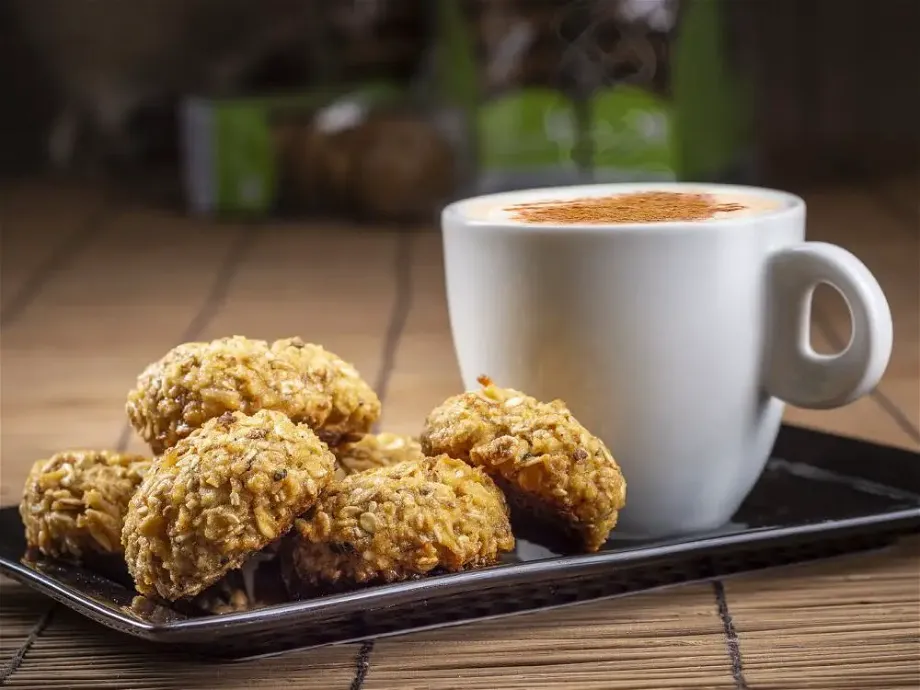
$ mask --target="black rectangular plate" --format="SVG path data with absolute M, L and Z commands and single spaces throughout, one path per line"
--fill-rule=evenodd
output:
M 731 523 L 716 532 L 669 540 L 644 542 L 611 539 L 597 555 L 560 556 L 536 544 L 519 540 L 517 550 L 500 565 L 482 570 L 439 576 L 223 615 L 190 615 L 148 602 L 132 606 L 136 593 L 116 580 L 85 569 L 44 560 L 24 561 L 23 529 L 16 508 L 0 509 L 0 571 L 98 622 L 137 637 L 205 655 L 240 659 L 329 644 L 391 635 L 634 593 L 661 587 L 883 547 L 905 534 L 920 532 L 920 454 L 787 426 L 782 429 L 766 471 Z

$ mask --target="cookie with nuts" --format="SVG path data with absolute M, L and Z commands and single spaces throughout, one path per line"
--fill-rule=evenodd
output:
M 31 469 L 25 484 L 19 510 L 24 527 L 27 544 L 46 556 L 81 561 L 92 555 L 118 555 L 122 553 L 121 532 L 129 502 L 151 464 L 150 458 L 111 451 L 72 450 L 60 452 L 36 462 Z
M 264 408 L 281 412 L 297 423 L 306 424 L 332 445 L 367 433 L 380 414 L 381 406 L 378 397 L 353 366 L 322 346 L 305 342 L 299 338 L 287 338 L 271 342 L 234 336 L 207 342 L 192 342 L 179 345 L 143 371 L 128 396 L 126 411 L 133 427 L 150 445 L 155 455 L 163 452 L 209 420 L 227 412 L 239 411 L 250 415 Z
M 335 461 L 329 449 L 308 426 L 295 424 L 283 413 L 264 409 L 251 416 L 230 411 L 210 420 L 157 458 L 130 502 L 122 535 L 126 561 L 138 592 L 147 595 L 156 594 L 169 601 L 198 594 L 288 532 L 296 516 L 310 508 L 333 478 Z
M 496 564 L 502 553 L 514 549 L 515 541 L 511 531 L 505 498 L 485 473 L 460 461 L 443 456 L 405 462 L 353 474 L 329 488 L 311 511 L 297 521 L 282 550 L 283 563 L 289 587 L 294 594 L 314 588 L 348 588 L 356 585 L 391 582 L 417 578 L 440 572 L 453 572 Z
M 488 473 L 508 496 L 515 528 L 522 536 L 529 530 L 539 532 L 544 542 L 550 540 L 556 549 L 596 552 L 607 539 L 626 501 L 626 483 L 619 467 L 604 443 L 578 422 L 562 401 L 542 402 L 517 390 L 498 387 L 486 377 L 481 377 L 482 389 L 451 397 L 428 415 L 421 437 L 422 450 L 428 455 L 444 454 L 464 461 Z

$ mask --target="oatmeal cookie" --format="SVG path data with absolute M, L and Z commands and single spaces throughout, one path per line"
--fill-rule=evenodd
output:
M 262 410 L 251 416 L 231 411 L 210 420 L 156 460 L 129 504 L 122 537 L 128 569 L 140 594 L 157 594 L 168 601 L 195 595 L 288 532 L 296 516 L 311 507 L 322 489 L 333 479 L 335 457 L 309 427 L 295 424 L 281 412 Z
M 122 554 L 120 536 L 129 501 L 151 464 L 151 460 L 146 457 L 109 451 L 72 450 L 59 453 L 36 462 L 28 475 L 19 509 L 28 545 L 49 557 L 66 558 L 79 561 L 91 554 Z
M 287 338 L 270 343 L 234 335 L 209 342 L 193 342 L 178 346 L 143 371 L 128 398 L 126 410 L 132 425 L 157 454 L 174 445 L 208 420 L 230 411 L 241 411 L 249 415 L 263 408 L 281 412 L 297 423 L 306 423 L 325 440 L 334 444 L 344 437 L 366 434 L 380 414 L 381 404 L 375 393 L 350 364 L 318 345 L 306 343 L 298 338 Z
M 369 470 L 351 475 L 325 492 L 314 508 L 296 522 L 282 553 L 290 587 L 347 587 L 357 584 L 384 583 L 420 577 L 435 572 L 453 572 L 497 563 L 500 552 L 513 550 L 515 543 L 510 527 L 506 502 L 500 491 L 485 473 L 460 461 L 441 456 Z
M 579 549 L 590 552 L 597 551 L 607 539 L 625 503 L 626 484 L 619 467 L 602 441 L 594 436 L 575 419 L 562 401 L 543 403 L 519 391 L 497 387 L 483 376 L 481 390 L 451 397 L 429 414 L 421 438 L 422 450 L 428 455 L 443 454 L 466 461 L 488 473 L 505 492 L 512 507 L 515 527 L 534 520 L 555 528 L 555 532 Z
M 366 435 L 357 441 L 348 443 L 332 448 L 338 463 L 337 474 L 339 478 L 362 471 L 387 466 L 406 461 L 421 460 L 425 457 L 418 440 L 410 436 L 384 432 L 384 433 Z

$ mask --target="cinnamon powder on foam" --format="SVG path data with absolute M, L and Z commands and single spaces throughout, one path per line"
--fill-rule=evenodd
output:
M 744 210 L 745 205 L 734 203 L 719 203 L 710 195 L 667 192 L 640 192 L 627 194 L 559 201 L 546 201 L 514 205 L 507 209 L 515 220 L 531 223 L 584 224 L 646 223 L 676 221 L 695 221 L 709 219 L 720 213 Z

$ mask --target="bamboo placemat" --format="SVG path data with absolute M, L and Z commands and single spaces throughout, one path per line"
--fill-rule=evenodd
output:
M 8 687 L 40 690 L 55 688 L 291 688 L 446 690 L 455 688 L 535 690 L 539 688 L 619 689 L 712 688 L 832 688 L 914 690 L 920 683 L 920 596 L 918 542 L 913 540 L 888 553 L 854 557 L 729 580 L 723 584 L 731 606 L 731 619 L 720 608 L 718 588 L 705 583 L 626 598 L 378 641 L 362 669 L 362 644 L 352 644 L 291 653 L 271 659 L 226 663 L 188 659 L 108 630 L 56 605 L 43 617 L 44 629 L 36 631 L 36 615 L 49 609 L 46 600 L 15 583 L 2 582 L 0 654 L 9 659 L 32 638 L 26 655 L 8 681 Z
M 214 225 L 118 201 L 91 189 L 24 183 L 3 200 L 2 295 L 2 504 L 15 504 L 29 463 L 61 447 L 118 445 L 143 450 L 124 424 L 123 399 L 139 369 L 179 341 L 238 333 L 268 338 L 300 334 L 350 358 L 385 393 L 385 428 L 412 433 L 430 408 L 460 388 L 444 303 L 443 272 L 438 235 L 281 225 Z M 916 540 L 893 551 L 507 619 L 368 643 L 298 652 L 272 659 L 222 665 L 183 658 L 99 627 L 17 584 L 0 581 L 0 684 L 28 688 L 217 688 L 274 687 L 347 689 L 548 688 L 915 688 L 920 686 L 920 562 Z M 900 180 L 878 191 L 828 190 L 809 195 L 811 238 L 838 242 L 857 252 L 882 281 L 895 315 L 896 345 L 888 375 L 874 395 L 833 413 L 790 410 L 790 421 L 915 449 L 920 448 L 918 374 L 918 233 L 904 213 L 907 184 Z M 846 321 L 832 301 L 821 301 L 815 342 L 820 350 L 845 341 Z

